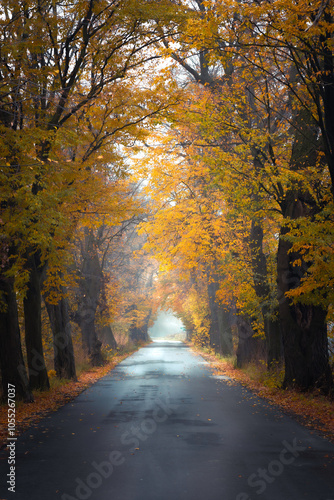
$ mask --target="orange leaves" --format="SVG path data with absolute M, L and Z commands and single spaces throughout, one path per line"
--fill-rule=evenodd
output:
M 86 2 L 66 3 L 66 13 L 58 4 L 40 9 L 34 0 L 28 4 L 37 15 L 30 16 L 24 7 L 5 0 L 3 17 L 0 21 L 0 36 L 3 54 L 0 64 L 5 111 L 1 112 L 0 176 L 3 234 L 18 248 L 11 271 L 12 275 L 18 277 L 17 286 L 23 293 L 27 278 L 23 270 L 27 251 L 40 251 L 43 261 L 58 269 L 68 264 L 72 238 L 77 225 L 96 228 L 104 224 L 116 225 L 129 217 L 133 200 L 127 183 L 122 181 L 126 174 L 127 167 L 123 148 L 147 136 L 145 118 L 157 115 L 170 104 L 159 91 L 162 82 L 152 74 L 151 60 L 155 53 L 155 41 L 160 38 L 154 21 L 156 12 L 162 26 L 166 18 L 160 15 L 162 6 L 138 2 L 115 3 L 100 2 L 94 5 L 94 15 Z M 171 6 L 164 4 L 169 27 Z M 58 285 L 53 271 L 53 286 Z M 86 17 L 88 24 L 81 22 Z
M 303 265 L 307 267 L 307 272 L 302 279 L 300 286 L 288 292 L 288 296 L 294 300 L 308 304 L 311 303 L 324 306 L 323 307 L 329 308 L 329 320 L 332 321 L 333 315 L 332 306 L 334 298 L 333 292 L 334 288 L 334 242 L 333 205 L 331 202 L 326 208 L 315 216 L 313 222 L 306 218 L 300 218 L 296 221 L 290 221 L 291 230 L 286 237 L 292 244 L 291 255 L 299 255 L 303 258 Z M 302 262 L 300 258 L 296 257 L 292 263 L 296 266 L 300 266 Z

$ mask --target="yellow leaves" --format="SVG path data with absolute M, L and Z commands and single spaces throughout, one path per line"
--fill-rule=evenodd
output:
M 178 304 L 178 297 L 183 296 L 181 309 L 187 316 L 199 339 L 205 339 L 208 335 L 210 323 L 208 319 L 208 298 L 205 291 L 208 282 L 207 269 L 215 269 L 220 277 L 221 288 L 217 294 L 217 299 L 224 304 L 236 303 L 239 309 L 257 319 L 256 330 L 261 332 L 260 307 L 254 289 L 247 238 L 249 234 L 251 210 L 259 217 L 262 207 L 252 203 L 250 195 L 259 179 L 253 179 L 254 169 L 248 146 L 241 146 L 237 154 L 227 148 L 206 148 L 204 144 L 209 144 L 213 137 L 224 134 L 225 128 L 220 125 L 222 108 L 216 105 L 207 89 L 193 89 L 197 98 L 174 113 L 178 120 L 178 127 L 152 136 L 150 147 L 143 158 L 136 163 L 137 170 L 147 181 L 144 190 L 149 197 L 153 216 L 142 224 L 141 229 L 148 237 L 146 248 L 152 251 L 160 263 L 160 279 L 162 274 L 170 276 L 177 275 L 179 292 L 173 292 L 173 304 Z M 258 132 L 244 129 L 249 141 L 254 143 L 259 137 Z M 195 276 L 197 287 L 203 287 L 201 300 L 198 295 L 198 290 L 188 288 Z M 263 143 L 268 139 L 261 136 Z M 241 178 L 244 172 L 246 180 Z
M 196 287 L 192 286 L 188 288 L 186 297 L 182 305 L 182 314 L 186 317 L 188 322 L 192 325 L 193 331 L 192 339 L 194 343 L 200 346 L 204 345 L 209 341 L 210 317 L 208 303 L 207 290 L 205 284 Z
M 53 305 L 57 305 L 62 298 L 68 297 L 68 289 L 76 286 L 77 282 L 77 276 L 75 272 L 70 270 L 70 266 L 72 263 L 69 256 L 66 252 L 57 249 L 56 255 L 51 254 L 48 263 L 48 267 L 46 273 L 46 279 L 43 284 L 43 294 L 47 302 Z
M 324 210 L 315 216 L 315 220 L 311 221 L 307 218 L 300 218 L 295 221 L 290 223 L 291 231 L 284 237 L 292 243 L 292 247 L 290 253 L 298 256 L 293 260 L 293 265 L 306 267 L 307 271 L 301 281 L 300 286 L 291 290 L 287 295 L 294 300 L 308 304 L 316 304 L 325 307 L 330 307 L 334 299 L 334 236 L 333 205 L 331 202 Z

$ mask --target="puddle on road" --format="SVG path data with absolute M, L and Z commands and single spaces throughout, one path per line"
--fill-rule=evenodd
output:
M 231 378 L 227 376 L 223 375 L 211 375 L 210 379 L 211 378 L 212 378 L 220 380 L 231 380 Z

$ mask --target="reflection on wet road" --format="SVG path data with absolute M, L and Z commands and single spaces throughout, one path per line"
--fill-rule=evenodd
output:
M 24 433 L 17 442 L 18 467 L 16 473 L 17 481 L 16 494 L 9 494 L 3 480 L 1 484 L 0 498 L 20 500 L 167 500 L 264 500 L 329 500 L 334 497 L 333 464 L 334 446 L 303 427 L 226 377 L 214 378 L 208 364 L 199 356 L 193 354 L 185 344 L 176 342 L 154 342 L 123 361 L 111 373 L 57 412 L 44 419 L 39 426 Z M 0 461 L 1 475 L 5 477 L 7 464 L 4 459 Z M 0 458 L 5 458 L 3 451 Z

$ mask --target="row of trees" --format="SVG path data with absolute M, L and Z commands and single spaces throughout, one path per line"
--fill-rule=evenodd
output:
M 142 165 L 144 175 L 150 177 L 149 191 L 154 215 L 143 227 L 149 237 L 149 246 L 159 258 L 165 271 L 178 279 L 178 290 L 166 279 L 174 301 L 189 328 L 225 355 L 232 354 L 232 332 L 238 332 L 237 360 L 240 365 L 249 360 L 259 348 L 261 336 L 265 338 L 266 356 L 269 367 L 284 360 L 285 370 L 284 386 L 306 390 L 317 387 L 327 393 L 332 391 L 333 381 L 328 358 L 327 329 L 333 318 L 333 201 L 334 105 L 333 2 L 260 2 L 216 2 L 196 0 L 188 10 L 178 34 L 163 40 L 164 53 L 176 62 L 170 71 L 184 92 L 184 101 L 175 113 L 170 113 L 168 125 L 162 134 L 154 136 Z
M 124 235 L 124 228 L 138 219 L 143 209 L 133 193 L 134 187 L 127 182 L 123 149 L 146 135 L 145 120 L 161 112 L 170 102 L 160 99 L 159 82 L 152 73 L 150 64 L 156 56 L 151 49 L 174 28 L 168 2 L 155 5 L 138 1 L 69 1 L 29 0 L 15 2 L 4 0 L 0 23 L 0 155 L 1 214 L 0 259 L 0 362 L 4 394 L 8 383 L 15 384 L 18 396 L 31 401 L 31 389 L 48 389 L 49 383 L 43 354 L 41 306 L 44 295 L 53 331 L 55 351 L 55 368 L 59 376 L 76 377 L 69 324 L 71 319 L 80 326 L 84 345 L 92 363 L 97 365 L 101 360 L 100 342 L 96 332 L 96 318 L 101 308 L 101 296 L 106 298 L 107 278 L 105 265 Z M 20 322 L 23 315 L 27 368 L 22 354 Z M 157 26 L 155 18 L 160 18 L 163 23 L 165 36 Z M 68 286 L 76 290 L 69 296 Z
M 334 151 L 333 0 L 289 3 L 280 2 L 197 1 L 67 1 L 31 0 L 14 2 L 6 0 L 0 23 L 0 111 L 1 259 L 0 362 L 4 391 L 8 382 L 16 384 L 18 395 L 29 401 L 32 388 L 46 389 L 49 384 L 43 355 L 41 306 L 44 295 L 54 339 L 57 376 L 75 377 L 70 325 L 79 324 L 86 352 L 93 364 L 101 363 L 101 333 L 112 341 L 110 318 L 124 324 L 133 339 L 146 338 L 149 319 L 156 306 L 149 297 L 155 281 L 155 264 L 149 264 L 143 252 L 135 262 L 131 259 L 133 249 L 139 250 L 144 241 L 161 263 L 159 300 L 166 296 L 195 338 L 228 355 L 233 352 L 233 335 L 238 334 L 237 360 L 242 365 L 263 345 L 264 336 L 268 366 L 285 361 L 285 386 L 304 390 L 317 387 L 328 393 L 334 387 L 328 359 L 327 327 L 333 315 L 333 209 Z M 149 203 L 138 196 L 137 179 L 143 180 Z M 24 324 L 27 370 L 21 344 L 21 317 Z M 133 228 L 145 216 L 141 237 Z M 128 156 L 134 177 L 130 180 Z

